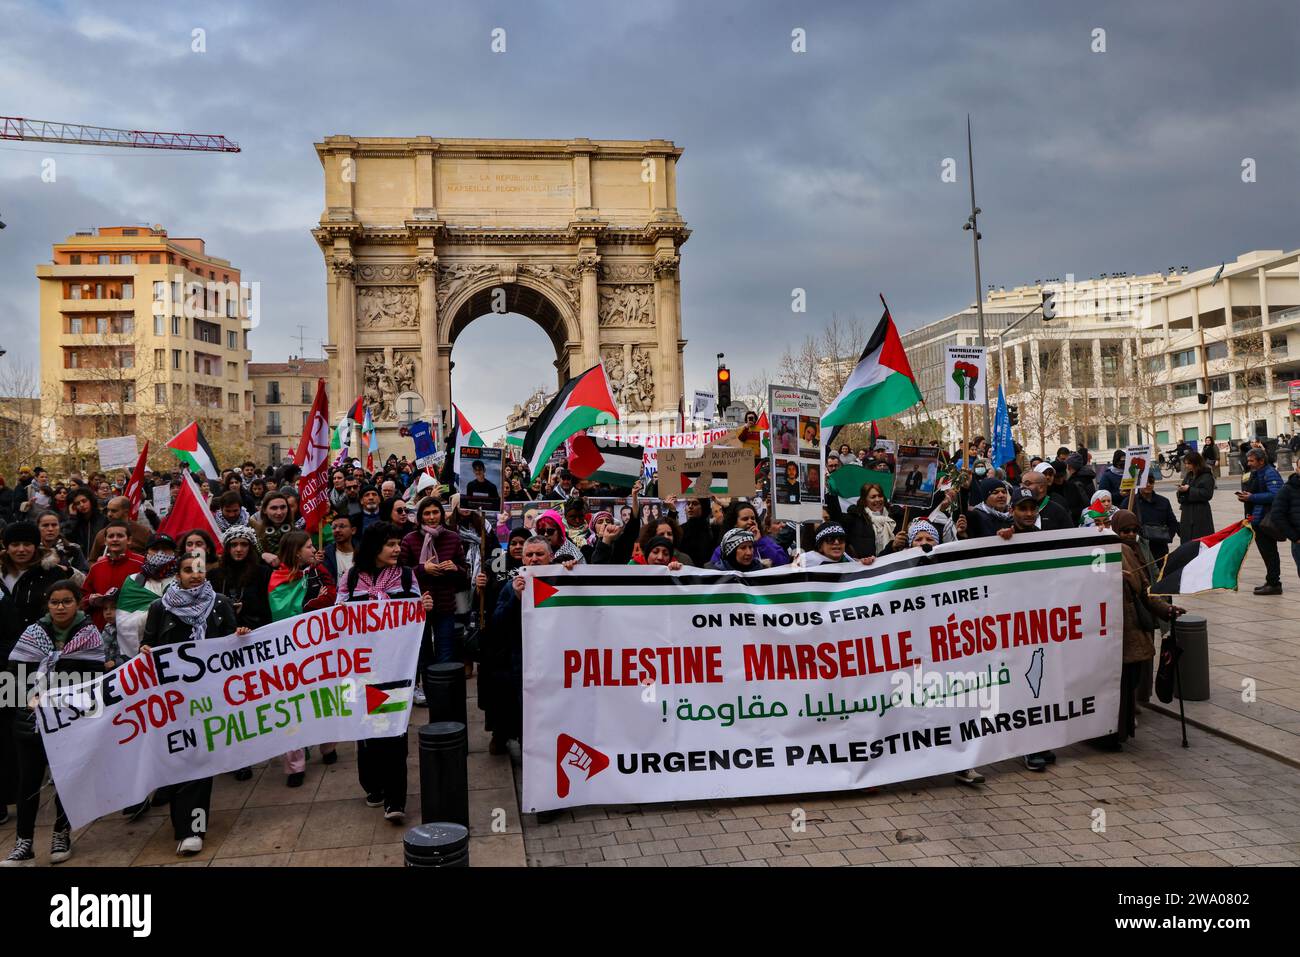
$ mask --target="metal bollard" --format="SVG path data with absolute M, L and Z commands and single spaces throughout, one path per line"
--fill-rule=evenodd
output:
M 405 867 L 469 867 L 469 831 L 464 825 L 447 822 L 421 824 L 411 827 L 405 834 L 403 843 Z
M 466 725 L 460 722 L 435 722 L 421 727 L 418 732 L 421 815 L 422 822 L 452 822 L 469 827 L 467 754 L 469 749 Z
M 426 697 L 430 722 L 457 722 L 467 725 L 467 695 L 464 665 L 460 662 L 447 662 L 426 666 L 423 678 L 423 686 Z
M 1176 635 L 1178 644 L 1183 652 L 1178 663 L 1183 701 L 1207 701 L 1210 697 L 1209 659 L 1208 652 L 1208 623 L 1204 616 L 1191 614 L 1178 617 Z

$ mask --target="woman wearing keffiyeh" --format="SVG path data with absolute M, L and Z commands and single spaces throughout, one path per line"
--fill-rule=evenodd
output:
M 23 632 L 8 657 L 17 664 L 25 701 L 15 710 L 13 731 L 17 762 L 17 814 L 15 847 L 3 864 L 10 867 L 34 861 L 33 841 L 41 788 L 48 762 L 32 706 L 41 693 L 56 684 L 62 688 L 98 677 L 104 670 L 104 647 L 100 633 L 91 620 L 80 610 L 81 592 L 71 579 L 54 582 L 46 592 L 47 613 Z M 71 827 L 56 792 L 55 799 L 55 820 L 50 853 L 51 863 L 60 863 L 71 856 Z
M 216 593 L 206 577 L 205 561 L 202 555 L 186 554 L 179 560 L 175 585 L 169 589 L 149 609 L 141 636 L 140 655 L 152 654 L 153 647 L 249 633 L 249 629 L 238 626 L 234 609 L 228 599 Z M 178 841 L 177 855 L 194 855 L 202 850 L 213 781 L 207 777 L 176 785 L 171 796 L 171 819 L 175 836 Z

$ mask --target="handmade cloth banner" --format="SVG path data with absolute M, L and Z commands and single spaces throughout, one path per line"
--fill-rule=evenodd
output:
M 405 734 L 410 714 L 412 687 L 425 615 L 419 599 L 345 603 L 276 622 L 245 635 L 159 646 L 91 682 L 45 691 L 35 712 L 59 797 L 74 828 L 141 800 L 158 787 L 248 767 L 294 749 L 332 741 L 348 741 Z
M 1076 529 L 966 541 L 897 553 L 865 567 L 855 563 L 742 574 L 649 568 L 633 574 L 616 567 L 528 568 L 524 601 L 524 811 L 857 789 L 967 769 L 1112 733 L 1117 726 L 1123 641 L 1121 547 L 1112 534 Z

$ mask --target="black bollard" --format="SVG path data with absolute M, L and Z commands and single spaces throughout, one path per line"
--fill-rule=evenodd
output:
M 457 722 L 467 725 L 467 696 L 464 666 L 461 662 L 447 662 L 426 666 L 423 678 L 423 686 L 427 701 L 430 722 Z
M 411 827 L 404 836 L 404 861 L 406 867 L 469 867 L 469 833 L 466 827 L 457 823 L 440 822 L 422 824 Z
M 418 732 L 421 797 L 421 819 L 424 823 L 439 822 L 452 822 L 469 827 L 467 754 L 468 742 L 466 725 L 459 722 L 435 722 L 421 727 Z

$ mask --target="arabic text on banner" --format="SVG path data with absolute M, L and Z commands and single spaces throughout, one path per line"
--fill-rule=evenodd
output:
M 631 574 L 619 568 L 530 569 L 524 600 L 524 810 L 848 790 L 952 772 L 1112 733 L 1117 725 L 1122 649 L 1121 553 L 1117 537 L 1090 529 L 968 541 L 902 553 L 864 567 L 856 563 L 805 569 L 787 567 L 751 574 L 650 569 Z

